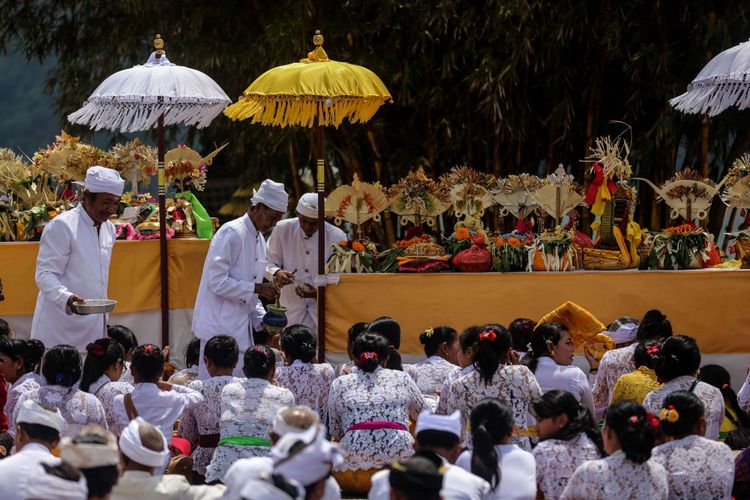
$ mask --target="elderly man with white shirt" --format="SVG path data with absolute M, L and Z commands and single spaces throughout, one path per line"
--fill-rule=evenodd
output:
M 75 208 L 64 212 L 46 224 L 39 245 L 35 278 L 39 290 L 31 330 L 31 337 L 42 341 L 48 348 L 60 344 L 74 345 L 79 352 L 85 352 L 86 345 L 95 340 L 106 336 L 105 324 L 100 315 L 74 315 L 70 304 L 88 299 L 107 299 L 108 281 L 111 256 L 115 239 L 115 225 L 108 220 L 116 211 L 124 186 L 124 181 L 115 170 L 99 166 L 92 166 L 87 171 L 82 200 Z
M 33 495 L 32 491 L 39 479 L 45 476 L 44 465 L 53 466 L 60 464 L 61 460 L 52 454 L 52 450 L 58 446 L 60 435 L 65 426 L 66 422 L 59 409 L 43 406 L 33 400 L 26 400 L 19 408 L 16 421 L 17 428 L 16 445 L 16 453 L 0 461 L 0 497 L 4 500 L 20 500 L 30 498 L 46 498 Z M 86 484 L 84 479 L 76 482 L 61 482 L 59 486 L 67 485 L 66 491 L 58 490 L 56 498 L 86 498 Z
M 262 319 L 265 312 L 258 296 L 274 301 L 279 295 L 279 289 L 272 283 L 263 283 L 266 266 L 266 242 L 262 233 L 270 229 L 280 220 L 287 208 L 288 196 L 282 184 L 266 179 L 252 196 L 252 207 L 244 216 L 224 224 L 213 237 L 204 263 L 203 272 L 196 300 L 192 324 L 192 330 L 201 341 L 198 375 L 200 379 L 208 379 L 203 353 L 206 342 L 216 335 L 230 335 L 236 339 L 242 359 L 246 350 L 253 345 L 253 332 L 262 329 Z M 238 363 L 233 375 L 243 378 L 242 363 Z
M 309 192 L 300 197 L 296 209 L 298 216 L 281 221 L 275 227 L 268 241 L 267 260 L 267 277 L 276 279 L 280 284 L 295 283 L 295 286 L 284 286 L 281 291 L 280 304 L 288 309 L 287 314 L 288 324 L 302 324 L 317 332 L 317 313 L 316 306 L 317 290 L 314 283 L 318 267 L 318 194 Z M 336 242 L 347 239 L 346 233 L 326 221 L 325 226 L 325 261 L 329 258 L 333 250 L 331 245 Z

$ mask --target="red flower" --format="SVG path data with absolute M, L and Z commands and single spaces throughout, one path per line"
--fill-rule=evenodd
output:
M 373 360 L 378 361 L 379 357 L 377 353 L 369 351 L 360 354 L 358 358 L 360 362 L 366 362 L 370 360 Z
M 497 336 L 495 332 L 492 330 L 485 330 L 480 333 L 479 338 L 480 341 L 488 341 L 492 342 L 496 340 Z

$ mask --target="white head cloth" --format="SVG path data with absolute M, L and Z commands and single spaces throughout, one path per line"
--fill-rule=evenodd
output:
M 66 421 L 58 408 L 54 408 L 54 411 L 48 410 L 44 408 L 35 401 L 27 399 L 22 404 L 18 412 L 16 423 L 22 423 L 35 424 L 45 426 L 56 430 L 61 433 L 66 425 Z
M 253 190 L 253 195 L 251 201 L 253 206 L 259 203 L 263 204 L 274 210 L 282 212 L 286 212 L 288 207 L 288 195 L 285 191 L 282 183 L 275 182 L 269 179 L 265 179 L 261 184 L 258 190 Z
M 145 448 L 141 442 L 139 429 L 141 425 L 148 424 L 141 416 L 131 420 L 127 427 L 122 431 L 119 442 L 121 451 L 130 459 L 139 464 L 151 467 L 160 467 L 165 464 L 166 458 L 169 453 L 166 440 L 158 427 L 154 427 L 158 431 L 162 438 L 163 449 L 160 451 L 155 451 Z
M 277 411 L 272 423 L 272 432 L 281 437 L 288 433 L 303 433 L 306 429 L 289 424 L 284 419 L 284 413 L 291 408 L 289 407 L 282 407 Z M 319 424 L 319 418 L 316 412 L 315 415 L 315 425 Z
M 313 219 L 318 219 L 318 193 L 306 193 L 300 197 L 297 204 L 296 211 L 299 215 Z
M 608 331 L 604 333 L 610 336 L 614 340 L 615 344 L 621 344 L 631 342 L 635 340 L 638 327 L 638 325 L 634 323 L 625 323 L 619 327 L 616 331 L 612 332 Z
M 274 465 L 274 473 L 282 474 L 287 480 L 294 480 L 305 486 L 309 486 L 328 476 L 332 467 L 342 464 L 344 460 L 343 454 L 339 446 L 325 439 L 325 426 L 315 425 L 301 433 L 287 433 L 272 447 L 271 454 Z M 305 445 L 300 450 L 297 446 L 300 441 Z
M 117 196 L 121 196 L 124 189 L 124 181 L 116 170 L 100 166 L 92 166 L 87 169 L 86 178 L 84 182 L 74 182 L 78 185 L 81 185 L 88 191 L 92 193 L 108 193 Z
M 272 479 L 266 473 L 261 476 L 247 480 L 241 490 L 240 497 L 243 500 L 292 500 L 295 498 L 278 488 L 272 483 Z M 298 485 L 292 484 L 296 487 Z
M 434 430 L 451 433 L 461 438 L 461 416 L 460 411 L 456 410 L 451 415 L 446 415 L 434 414 L 427 410 L 420 412 L 416 425 L 415 435 L 424 430 Z
M 74 467 L 78 469 L 85 469 L 105 466 L 116 465 L 119 463 L 119 452 L 116 439 L 113 434 L 98 426 L 94 425 L 90 425 L 83 429 L 82 434 L 94 434 L 92 431 L 96 430 L 95 434 L 102 435 L 106 440 L 106 444 L 86 443 L 75 443 L 68 437 L 63 438 L 60 448 L 60 458 Z

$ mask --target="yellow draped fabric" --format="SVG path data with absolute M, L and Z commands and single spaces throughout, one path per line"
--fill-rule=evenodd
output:
M 606 177 L 599 187 L 596 194 L 594 203 L 591 207 L 591 213 L 595 215 L 600 216 L 604 213 L 606 203 L 612 199 L 612 195 L 609 190 L 608 184 L 608 180 Z
M 611 399 L 611 403 L 622 401 L 633 401 L 641 405 L 647 394 L 663 385 L 657 381 L 655 371 L 642 365 L 636 371 L 624 375 L 616 382 Z
M 391 101 L 391 95 L 379 77 L 367 68 L 338 61 L 328 60 L 316 62 L 299 62 L 273 68 L 260 76 L 247 88 L 238 102 L 226 108 L 223 112 L 233 120 L 252 119 L 252 123 L 279 126 L 298 126 L 312 127 L 318 118 L 321 125 L 338 127 L 345 119 L 352 123 L 367 122 L 384 102 Z
M 642 240 L 642 231 L 639 224 L 630 219 L 627 226 L 627 232 L 626 236 L 632 261 L 632 266 L 637 268 L 640 262 L 640 258 L 637 249 Z
M 334 471 L 333 476 L 339 485 L 343 493 L 348 495 L 365 496 L 369 491 L 371 487 L 371 478 L 379 469 L 370 469 L 366 470 L 356 470 Z

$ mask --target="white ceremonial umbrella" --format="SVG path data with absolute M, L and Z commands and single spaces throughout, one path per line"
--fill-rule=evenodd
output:
M 735 106 L 741 110 L 750 107 L 750 41 L 746 41 L 726 50 L 716 56 L 706 65 L 689 85 L 687 92 L 668 101 L 674 108 L 682 112 L 694 114 L 706 114 L 710 116 L 716 116 L 730 107 Z
M 155 50 L 144 65 L 138 65 L 115 73 L 107 78 L 98 86 L 80 109 L 68 115 L 68 122 L 85 125 L 95 130 L 105 129 L 126 132 L 144 131 L 156 127 L 158 136 L 158 166 L 161 278 L 162 344 L 167 345 L 169 341 L 167 252 L 166 245 L 166 212 L 165 203 L 166 187 L 164 167 L 164 139 L 163 126 L 168 125 L 184 124 L 204 128 L 230 104 L 231 100 L 215 81 L 200 71 L 171 63 L 164 52 L 164 42 L 157 33 L 154 43 Z

